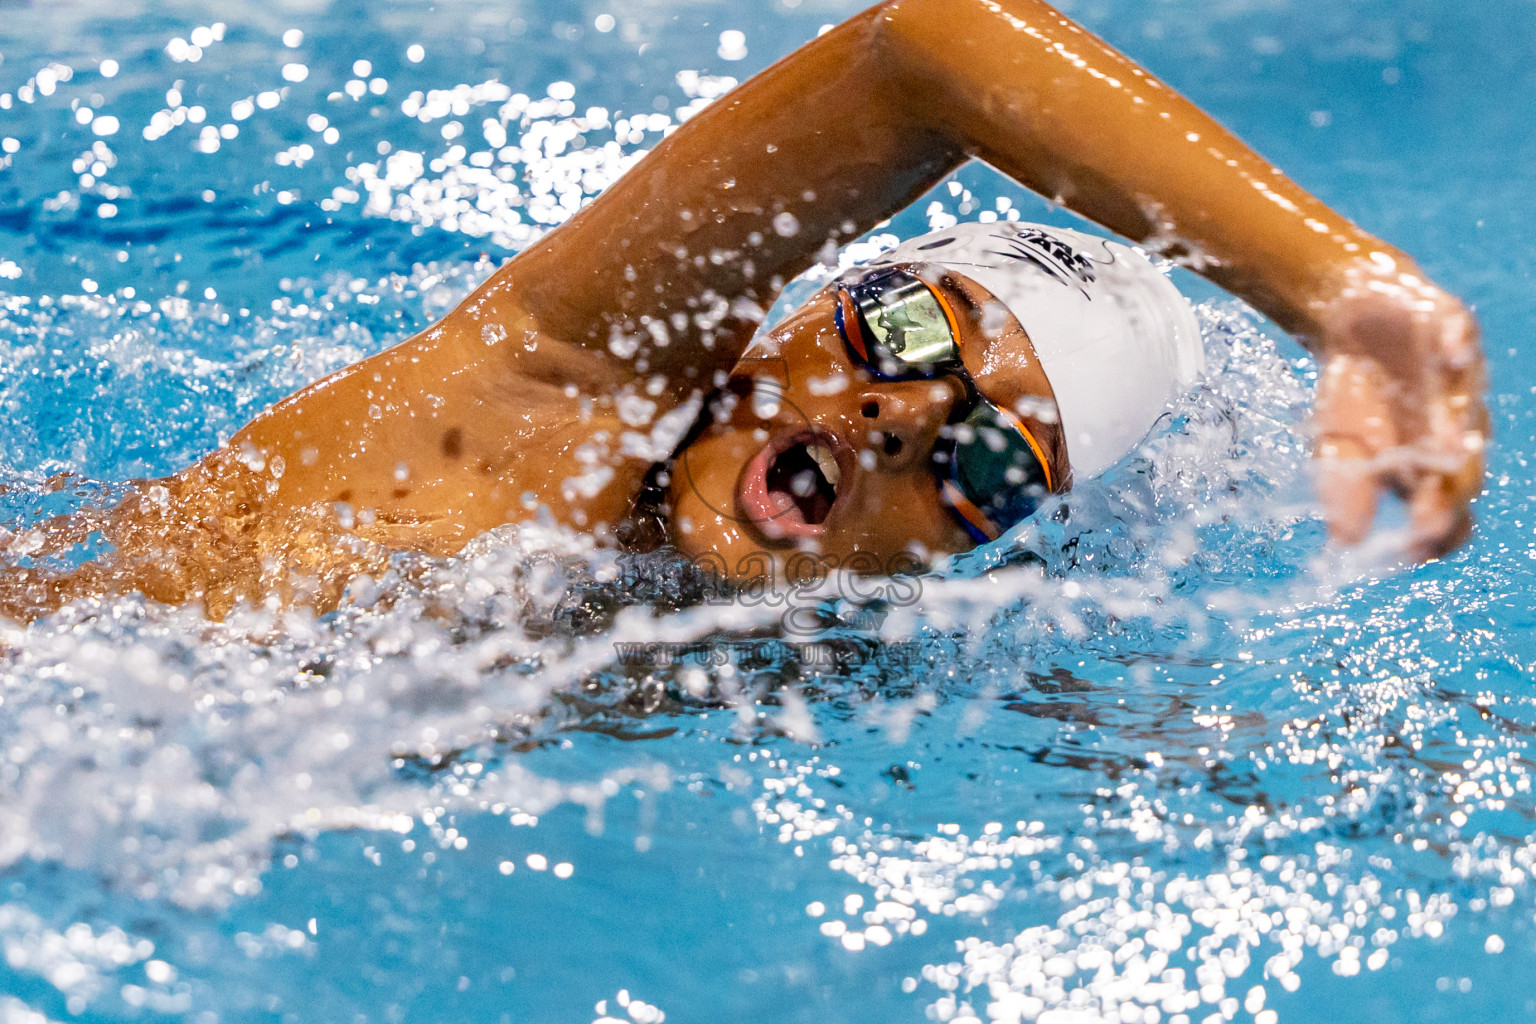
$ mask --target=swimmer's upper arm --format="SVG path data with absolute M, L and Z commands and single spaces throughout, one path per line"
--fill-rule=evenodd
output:
M 604 348 L 619 335 L 639 341 L 638 365 L 676 377 L 681 392 L 698 385 L 701 368 L 730 368 L 786 281 L 911 202 L 960 162 L 964 155 L 944 134 L 917 123 L 899 84 L 888 75 L 881 45 L 883 5 L 856 16 L 744 83 L 685 123 L 578 215 L 536 244 L 502 272 L 547 332 Z
M 1133 239 L 1193 257 L 1192 265 L 1292 330 L 1315 334 L 1319 302 L 1339 286 L 1340 268 L 1389 249 L 1313 198 L 1188 101 L 1041 0 L 891 0 L 854 17 L 740 86 L 682 126 L 589 207 L 520 256 L 504 273 L 545 329 L 580 344 L 607 347 L 619 334 L 638 341 L 645 372 L 688 373 L 679 390 L 697 385 L 701 366 L 730 366 L 752 334 L 754 311 L 768 307 L 786 280 L 902 208 L 971 155 L 984 158 L 1028 186 Z

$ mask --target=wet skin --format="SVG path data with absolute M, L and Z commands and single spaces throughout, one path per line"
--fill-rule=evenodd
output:
M 931 562 L 935 557 L 969 550 L 975 543 L 940 499 L 932 458 L 942 431 L 965 400 L 965 386 L 952 374 L 929 380 L 881 381 L 852 360 L 834 319 L 839 293 L 829 287 L 749 348 L 732 377 L 724 416 L 678 456 L 670 477 L 670 539 L 684 554 L 718 554 L 729 569 L 745 576 L 764 569 L 763 556 L 782 562 L 793 551 L 816 553 L 834 565 L 883 569 Z M 960 355 L 978 390 L 997 404 L 1018 412 L 1048 457 L 1054 480 L 1068 483 L 1067 456 L 1050 389 L 1026 333 L 1008 311 L 980 286 L 960 276 L 913 266 L 958 314 Z M 794 501 L 793 476 L 812 474 L 822 500 Z M 817 446 L 835 461 L 835 471 L 822 473 L 804 454 Z
M 1040 0 L 887 0 L 814 40 L 691 118 L 589 206 L 519 255 L 431 330 L 300 391 L 261 415 L 224 448 L 170 479 L 143 485 L 116 509 L 55 526 L 45 552 L 99 529 L 116 551 L 66 578 L 17 569 L 0 578 L 0 611 L 27 618 L 75 597 L 138 589 L 161 601 L 202 600 L 211 613 L 270 595 L 328 607 L 355 573 L 382 568 L 392 550 L 453 554 L 483 531 L 545 509 L 556 521 L 612 544 L 658 454 L 642 442 L 654 423 L 737 370 L 760 318 L 788 280 L 901 209 L 974 157 L 1122 236 L 1179 259 L 1253 305 L 1315 350 L 1322 368 L 1313 428 L 1322 502 L 1334 537 L 1355 542 L 1369 532 L 1378 495 L 1393 490 L 1409 500 L 1414 557 L 1443 555 L 1468 535 L 1488 428 L 1477 321 L 1403 254 L 1328 208 L 1180 95 Z M 712 513 L 676 490 L 672 536 L 690 550 L 736 550 L 748 542 L 786 551 L 805 539 L 834 550 L 950 550 L 961 543 L 936 501 L 921 452 L 941 402 L 930 385 L 881 384 L 876 429 L 902 439 L 902 454 L 876 453 L 877 471 L 853 471 L 820 538 L 774 536 L 727 514 L 740 494 L 742 467 L 762 451 L 745 419 L 689 455 Z M 868 427 L 852 394 L 809 395 L 810 374 L 792 366 L 785 384 L 855 454 Z M 768 342 L 813 364 L 834 359 L 825 309 L 812 305 Z

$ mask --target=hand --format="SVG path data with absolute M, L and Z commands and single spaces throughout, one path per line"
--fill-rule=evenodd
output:
M 1468 504 L 1481 491 L 1490 420 L 1484 403 L 1485 375 L 1476 320 L 1458 300 L 1412 274 L 1394 273 L 1389 277 L 1375 273 L 1354 283 L 1326 315 L 1319 357 L 1322 365 L 1314 418 L 1319 489 L 1332 538 L 1346 544 L 1357 544 L 1369 534 L 1381 491 L 1391 489 L 1407 503 L 1411 524 L 1410 555 L 1418 561 L 1445 556 L 1469 536 L 1473 518 Z

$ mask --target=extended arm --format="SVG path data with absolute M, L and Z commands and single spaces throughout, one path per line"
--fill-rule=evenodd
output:
M 1140 67 L 1040 0 L 891 0 L 847 22 L 743 85 L 671 136 L 593 205 L 518 259 L 494 285 L 513 289 L 546 330 L 601 346 L 617 331 L 642 337 L 641 358 L 686 386 L 700 364 L 729 364 L 752 331 L 739 306 L 720 320 L 698 313 L 742 296 L 765 307 L 782 282 L 808 267 L 826 246 L 856 236 L 897 211 L 967 157 L 982 157 L 1021 182 L 1120 233 L 1177 257 L 1311 343 L 1326 363 L 1319 402 L 1318 452 L 1329 460 L 1322 487 L 1336 534 L 1353 541 L 1368 529 L 1378 488 L 1393 487 L 1412 501 L 1420 555 L 1439 554 L 1463 535 L 1467 501 L 1480 488 L 1482 444 L 1486 429 L 1476 325 L 1459 303 L 1426 280 L 1409 257 L 1348 222 Z M 666 325 L 663 349 L 646 320 Z
M 603 344 L 614 325 L 636 330 L 642 317 L 665 318 L 708 295 L 771 302 L 779 284 L 810 266 L 828 241 L 845 241 L 889 217 L 969 157 L 980 157 L 1031 188 L 1134 240 L 1160 245 L 1304 337 L 1321 335 L 1323 306 L 1340 292 L 1349 268 L 1388 260 L 1411 269 L 1410 259 L 1352 225 L 1300 188 L 1200 110 L 1041 0 L 891 0 L 845 23 L 741 86 L 676 132 L 589 208 L 536 245 L 503 272 L 547 329 L 591 335 Z

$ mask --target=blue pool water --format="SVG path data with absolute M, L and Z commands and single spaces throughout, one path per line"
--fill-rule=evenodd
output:
M 1536 808 L 1531 769 L 1535 496 L 1529 474 L 1536 378 L 1522 354 L 1531 321 L 1536 8 L 1522 2 L 1093 0 L 1064 7 L 1205 106 L 1330 203 L 1420 258 L 1432 276 L 1476 305 L 1487 335 L 1496 441 L 1474 542 L 1445 562 L 1397 574 L 1328 552 L 1306 493 L 1304 420 L 1313 367 L 1287 339 L 1193 278 L 1213 368 L 1170 428 L 1054 518 L 924 584 L 918 601 L 845 636 L 868 656 L 808 667 L 776 649 L 720 666 L 623 667 L 615 644 L 752 637 L 775 610 L 624 601 L 614 557 L 529 529 L 485 538 L 459 560 L 407 564 L 328 618 L 248 608 L 222 623 L 129 598 L 0 632 L 0 1020 L 260 1022 L 925 1021 L 1518 1021 L 1536 1018 Z M 29 551 L 33 518 L 119 493 L 131 479 L 179 469 L 292 388 L 428 325 L 519 247 L 599 190 L 688 111 L 858 8 L 847 1 L 574 3 L 0 4 L 0 496 L 13 555 Z M 983 167 L 968 167 L 890 226 L 895 235 L 988 212 L 1072 222 Z

